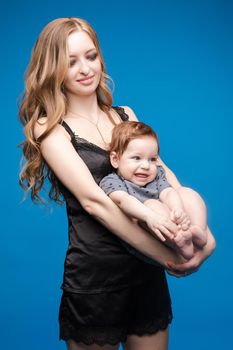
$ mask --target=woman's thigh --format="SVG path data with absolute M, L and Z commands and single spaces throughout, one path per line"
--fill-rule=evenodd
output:
M 100 346 L 95 344 L 91 345 L 86 345 L 82 343 L 76 343 L 76 342 L 72 340 L 68 340 L 66 343 L 67 347 L 68 350 L 118 350 L 119 346 L 119 344 L 114 346 L 110 345 L 108 345 Z
M 168 348 L 168 327 L 166 330 L 162 330 L 157 332 L 157 333 L 150 335 L 141 336 L 133 335 L 128 336 L 127 339 L 126 343 L 123 344 L 123 349 L 126 350 L 167 350 Z

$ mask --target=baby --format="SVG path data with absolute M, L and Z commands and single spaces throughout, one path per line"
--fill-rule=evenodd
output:
M 129 121 L 116 125 L 113 130 L 112 139 L 109 148 L 110 160 L 113 167 L 117 171 L 108 175 L 101 180 L 100 186 L 106 193 L 127 215 L 136 220 L 154 234 L 159 239 L 175 249 L 186 259 L 191 259 L 195 249 L 201 249 L 206 243 L 206 210 L 202 199 L 192 190 L 183 192 L 182 199 L 179 194 L 168 182 L 166 178 L 165 171 L 159 163 L 159 147 L 157 135 L 151 128 L 143 123 L 134 121 Z M 171 220 L 176 226 L 176 234 L 170 225 Z M 139 254 L 132 248 L 130 251 L 137 255 Z

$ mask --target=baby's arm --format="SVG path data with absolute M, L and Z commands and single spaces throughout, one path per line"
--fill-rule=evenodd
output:
M 109 197 L 120 207 L 123 212 L 132 218 L 136 218 L 137 220 L 145 222 L 150 230 L 152 230 L 161 241 L 165 241 L 166 240 L 165 236 L 172 239 L 174 235 L 171 232 L 177 231 L 175 225 L 165 216 L 159 214 L 155 212 L 151 209 L 146 206 L 137 199 L 126 192 L 117 190 L 109 194 Z
M 189 217 L 186 213 L 183 204 L 182 200 L 178 193 L 177 194 L 176 190 L 171 187 L 167 187 L 160 193 L 159 198 L 162 203 L 166 204 L 171 211 L 171 218 L 176 224 L 181 225 L 182 230 L 186 230 L 188 229 L 190 225 L 190 221 Z

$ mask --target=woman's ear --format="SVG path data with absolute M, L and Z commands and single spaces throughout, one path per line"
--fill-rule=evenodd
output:
M 118 154 L 114 151 L 110 152 L 110 161 L 112 166 L 116 169 L 118 168 L 119 162 L 119 158 Z

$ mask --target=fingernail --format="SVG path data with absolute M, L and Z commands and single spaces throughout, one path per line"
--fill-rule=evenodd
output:
M 168 267 L 173 269 L 174 265 L 170 262 L 167 262 L 167 265 Z

